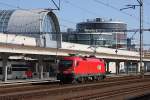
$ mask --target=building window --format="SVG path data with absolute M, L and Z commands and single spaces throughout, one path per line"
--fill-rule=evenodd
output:
M 42 23 L 42 30 L 41 31 L 45 33 L 49 34 L 50 41 L 51 40 L 56 40 L 56 34 L 51 32 L 56 32 L 56 30 L 54 24 L 54 23 L 51 17 L 47 15 L 47 17 L 46 15 Z

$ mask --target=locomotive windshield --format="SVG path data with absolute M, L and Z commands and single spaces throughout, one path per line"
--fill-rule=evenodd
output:
M 62 67 L 67 68 L 72 66 L 73 65 L 73 61 L 71 60 L 60 60 L 59 65 L 59 67 Z

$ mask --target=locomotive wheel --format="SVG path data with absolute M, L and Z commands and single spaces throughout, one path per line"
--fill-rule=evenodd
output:
M 81 77 L 81 83 L 85 83 L 85 81 L 84 77 Z
M 103 75 L 103 79 L 107 78 L 105 77 L 107 76 Z
M 97 77 L 95 76 L 93 76 L 93 81 L 96 82 L 97 81 Z
M 85 83 L 88 82 L 88 78 L 86 77 L 84 77 L 84 81 Z
M 93 81 L 95 81 L 95 77 L 93 75 L 92 80 Z
M 98 81 L 102 80 L 101 79 L 101 76 L 97 76 L 96 79 Z
M 77 84 L 78 82 L 75 78 L 72 82 L 72 84 Z
M 82 81 L 81 77 L 80 77 L 77 79 L 78 83 L 81 83 Z
M 77 81 L 79 82 L 77 83 L 84 83 L 85 82 L 84 77 L 79 77 Z

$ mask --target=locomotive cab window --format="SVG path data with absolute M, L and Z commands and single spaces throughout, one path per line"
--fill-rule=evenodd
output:
M 75 63 L 75 67 L 79 66 L 79 61 L 76 61 Z
M 59 65 L 59 67 L 66 67 L 64 68 L 72 67 L 73 63 L 73 61 L 71 60 L 60 60 Z

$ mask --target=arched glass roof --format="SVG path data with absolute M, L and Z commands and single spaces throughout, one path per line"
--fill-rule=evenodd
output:
M 33 10 L 0 10 L 0 32 L 4 33 L 8 33 L 13 34 L 15 33 L 27 36 L 31 36 L 36 38 L 37 44 L 37 45 L 47 47 L 60 47 L 61 45 L 61 35 L 56 33 L 60 33 L 60 29 L 58 21 L 56 15 L 51 11 L 53 10 L 43 9 L 35 9 Z M 53 34 L 54 33 L 56 34 Z
M 0 32 L 17 33 L 33 33 L 50 32 L 58 32 L 60 31 L 58 22 L 57 18 L 53 12 L 49 10 L 41 9 L 36 9 L 34 10 L 0 10 Z

